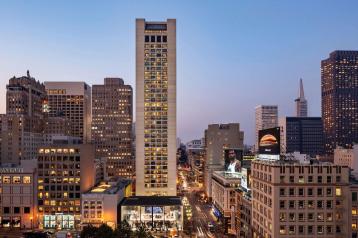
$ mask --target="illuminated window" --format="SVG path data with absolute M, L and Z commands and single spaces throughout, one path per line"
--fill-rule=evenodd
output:
M 10 184 L 11 183 L 10 176 L 3 176 L 3 183 L 8 184 Z
M 341 190 L 341 188 L 336 188 L 336 196 L 341 196 L 342 195 Z
M 357 209 L 356 208 L 352 208 L 352 215 L 357 215 Z
M 29 176 L 24 176 L 23 179 L 23 183 L 26 184 L 30 184 L 31 182 L 31 177 Z
M 286 234 L 285 226 L 280 226 L 280 234 L 282 235 Z
M 13 176 L 13 183 L 16 184 L 20 184 L 21 181 L 20 176 Z

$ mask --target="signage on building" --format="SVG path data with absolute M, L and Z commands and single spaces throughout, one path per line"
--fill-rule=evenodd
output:
M 279 127 L 275 127 L 273 128 L 265 129 L 259 131 L 259 138 L 258 142 L 259 146 L 259 154 L 264 155 L 279 155 L 280 153 L 280 129 Z
M 228 173 L 233 173 L 240 172 L 241 168 L 241 164 L 243 159 L 243 150 L 241 149 L 235 148 L 232 148 L 228 149 L 224 149 L 225 170 Z
M 23 173 L 24 171 L 24 169 L 22 168 L 0 168 L 0 173 Z
M 241 187 L 246 188 L 244 189 L 248 190 L 248 175 L 247 168 L 242 168 L 241 171 L 242 176 L 241 179 Z

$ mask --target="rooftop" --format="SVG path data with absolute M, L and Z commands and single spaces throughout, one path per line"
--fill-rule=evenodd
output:
M 131 180 L 127 179 L 117 178 L 111 178 L 110 180 L 101 182 L 100 184 L 92 188 L 92 189 L 85 193 L 86 194 L 115 194 L 127 186 L 131 183 Z
M 169 206 L 182 205 L 182 201 L 180 197 L 178 196 L 132 196 L 134 197 L 130 197 L 124 198 L 121 204 L 123 206 L 150 206 Z

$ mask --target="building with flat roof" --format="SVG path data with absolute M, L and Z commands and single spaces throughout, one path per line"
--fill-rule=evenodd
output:
M 259 131 L 261 130 L 276 127 L 278 126 L 278 106 L 276 105 L 259 105 L 255 107 L 255 151 L 257 151 L 259 146 L 258 147 Z
M 114 229 L 120 221 L 119 210 L 119 204 L 124 197 L 131 196 L 132 188 L 132 181 L 127 179 L 123 179 L 118 177 L 113 177 L 110 179 L 102 182 L 81 195 L 81 202 L 82 206 L 81 213 L 82 217 L 81 221 L 83 226 L 88 225 L 99 226 L 102 224 L 106 224 Z
M 176 234 L 183 230 L 183 207 L 181 198 L 176 196 L 136 196 L 123 199 L 121 203 L 121 221 L 126 220 L 134 230 L 135 230 L 138 225 L 144 224 L 148 228 L 160 232 L 166 232 L 168 231 L 172 234 Z
M 81 221 L 81 193 L 85 192 L 94 186 L 96 173 L 95 168 L 95 155 L 94 146 L 89 144 L 54 144 L 52 145 L 44 146 L 39 149 L 38 162 L 38 209 L 40 228 L 47 229 L 78 229 Z
M 43 106 L 47 108 L 48 117 L 63 117 L 67 119 L 70 123 L 70 135 L 75 137 L 79 137 L 86 143 L 91 143 L 91 117 L 92 119 L 91 110 L 91 87 L 84 82 L 54 82 L 44 82 L 47 94 L 48 99 L 46 104 Z
M 170 19 L 160 22 L 151 22 L 144 19 L 136 19 L 136 127 L 136 195 L 141 196 L 150 196 L 154 195 L 167 196 L 175 196 L 177 191 L 176 186 L 177 171 L 176 168 L 176 153 L 177 149 L 176 142 L 177 137 L 176 132 L 176 19 Z
M 37 198 L 37 160 L 22 160 L 20 165 L 12 166 L 4 166 L 0 167 L 0 227 L 7 228 L 21 228 L 32 229 L 38 227 Z
M 314 237 L 337 238 L 350 237 L 351 233 L 351 206 L 348 198 L 351 196 L 348 167 L 325 162 L 310 161 L 284 160 L 273 161 L 265 160 L 254 160 L 251 165 L 252 191 L 252 219 L 253 237 L 273 237 L 277 238 L 284 237 Z

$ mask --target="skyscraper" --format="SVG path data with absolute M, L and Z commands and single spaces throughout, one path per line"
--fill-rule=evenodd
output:
M 123 79 L 119 78 L 104 78 L 104 85 L 92 85 L 92 139 L 95 145 L 97 158 L 105 158 L 107 166 L 106 170 L 109 176 L 119 176 L 127 178 L 132 178 L 134 174 L 134 161 L 132 157 L 132 137 L 133 107 L 132 103 L 133 99 L 133 93 L 131 85 L 125 85 Z
M 259 149 L 258 148 L 258 134 L 259 130 L 261 130 L 269 128 L 277 127 L 278 123 L 278 106 L 276 105 L 258 105 L 255 109 L 255 123 L 256 121 L 255 128 L 255 150 Z
M 165 22 L 148 22 L 143 19 L 137 19 L 136 22 L 136 125 L 136 196 L 143 196 L 159 195 L 168 196 L 176 195 L 176 178 L 177 174 L 176 169 L 176 19 L 169 19 Z
M 308 113 L 308 111 L 307 100 L 305 99 L 304 92 L 303 83 L 302 79 L 300 79 L 299 96 L 296 100 L 295 98 L 296 110 L 296 117 L 307 117 Z
M 48 97 L 48 117 L 63 117 L 69 120 L 71 129 L 70 130 L 70 135 L 72 136 L 81 138 L 85 142 L 91 142 L 91 87 L 83 82 L 45 82 L 45 85 Z
M 350 147 L 354 142 L 358 142 L 358 51 L 335 51 L 330 54 L 329 58 L 322 61 L 321 64 L 321 82 L 322 104 L 322 113 L 325 150 L 327 154 L 332 154 L 336 146 Z
M 1 136 L 0 145 L 1 149 L 0 158 L 0 163 L 4 163 L 19 164 L 20 160 L 27 159 L 32 159 L 36 158 L 37 150 L 42 143 L 42 135 L 44 128 L 44 120 L 43 103 L 46 98 L 46 93 L 44 85 L 30 76 L 29 70 L 26 76 L 10 78 L 7 86 L 6 99 L 6 114 L 0 116 L 0 132 Z

